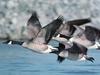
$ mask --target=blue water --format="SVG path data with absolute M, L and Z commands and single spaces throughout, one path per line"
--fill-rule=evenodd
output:
M 33 52 L 29 50 L 16 45 L 6 45 L 0 44 L 0 75 L 100 75 L 100 52 L 99 50 L 95 51 L 97 50 L 89 50 L 88 54 L 91 56 L 93 56 L 95 58 L 95 62 L 93 63 L 92 63 L 88 61 L 71 61 L 66 59 L 63 63 L 59 64 L 56 60 L 56 58 L 57 56 L 53 54 L 38 54 Z

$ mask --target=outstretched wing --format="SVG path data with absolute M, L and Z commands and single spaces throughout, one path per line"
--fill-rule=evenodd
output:
M 30 38 L 31 40 L 33 38 L 34 39 L 37 35 L 41 29 L 42 27 L 39 21 L 37 13 L 34 11 L 29 19 L 27 23 L 28 35 Z
M 58 30 L 55 35 L 55 37 L 59 34 L 60 34 L 71 37 L 75 31 L 76 30 L 76 26 L 75 28 L 74 25 L 78 26 L 91 22 L 91 19 L 89 18 L 85 18 L 83 19 L 79 19 L 68 21 L 67 21 L 62 25 L 61 26 Z
M 59 34 L 69 37 L 71 37 L 75 31 L 77 29 L 73 26 L 68 25 L 65 23 L 62 29 L 62 30 L 59 31 Z
M 27 23 L 27 35 L 26 36 L 28 37 L 28 41 L 32 40 L 37 36 L 40 31 L 42 27 L 39 21 L 37 13 L 34 11 L 29 19 Z M 10 44 L 19 44 L 20 45 L 24 42 L 20 41 L 10 40 L 9 39 L 5 42 L 3 42 L 7 44 L 11 41 L 13 42 Z
M 86 18 L 82 19 L 78 19 L 65 22 L 69 25 L 77 25 L 78 26 L 91 22 L 91 19 L 89 18 Z
M 50 23 L 44 27 L 43 27 L 34 41 L 37 42 L 35 41 L 40 41 L 40 43 L 44 43 L 47 44 L 51 39 L 54 35 L 57 30 L 58 28 L 59 30 L 59 28 L 63 22 L 63 18 L 64 17 L 60 16 L 55 20 L 54 20 Z
M 91 22 L 91 19 L 90 18 L 87 18 L 83 19 L 78 19 L 70 21 L 65 22 L 65 26 L 64 27 L 62 30 L 62 34 L 65 34 L 66 32 L 66 35 L 71 37 L 77 29 L 79 27 L 78 26 Z M 68 28 L 66 30 L 64 29 L 66 27 Z M 76 25 L 77 27 L 73 26 Z

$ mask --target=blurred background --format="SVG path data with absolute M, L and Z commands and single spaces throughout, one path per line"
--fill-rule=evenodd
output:
M 92 23 L 88 24 L 100 29 L 100 0 L 0 0 L 0 37 L 4 36 L 4 38 L 7 34 L 11 34 L 13 36 L 18 37 L 21 31 L 26 25 L 28 20 L 32 13 L 32 11 L 37 11 L 39 17 L 40 23 L 41 21 L 42 26 L 44 26 L 60 15 L 63 15 L 66 21 L 76 19 L 84 18 L 88 18 L 88 17 L 92 19 Z M 100 55 L 99 50 L 93 50 L 95 51 L 89 50 L 89 55 L 94 57 L 96 59 L 94 63 L 91 63 L 87 61 L 81 62 L 72 61 L 66 60 L 61 64 L 59 64 L 56 60 L 57 56 L 52 54 L 50 55 L 44 55 L 35 53 L 28 50 L 20 46 L 15 45 L 15 46 L 12 45 L 0 44 L 0 75 L 70 75 L 100 75 Z
M 5 28 L 9 28 L 13 29 L 17 27 L 20 28 L 20 26 L 25 26 L 28 19 L 31 15 L 32 11 L 37 11 L 37 13 L 38 13 L 41 24 L 44 26 L 51 21 L 56 18 L 60 15 L 63 15 L 67 22 L 67 20 L 70 20 L 82 18 L 86 18 L 88 17 L 92 18 L 92 23 L 91 25 L 100 27 L 99 23 L 100 21 L 99 19 L 100 15 L 100 0 L 0 0 L 0 28 L 5 27 Z
M 4 37 L 8 35 L 9 34 L 15 36 L 15 37 L 18 36 L 22 35 L 21 33 L 25 28 L 28 20 L 32 13 L 32 11 L 37 11 L 39 18 L 40 21 L 42 25 L 43 26 L 47 25 L 47 24 L 56 18 L 60 15 L 64 16 L 64 18 L 66 21 L 71 20 L 83 18 L 90 18 L 92 19 L 92 23 L 88 24 L 94 26 L 94 27 L 98 27 L 100 30 L 100 17 L 99 19 L 100 15 L 100 6 L 99 8 L 100 4 L 100 0 L 0 0 L 0 37 Z

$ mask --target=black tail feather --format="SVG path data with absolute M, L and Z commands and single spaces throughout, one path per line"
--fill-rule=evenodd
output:
M 66 59 L 64 57 L 58 56 L 57 60 L 60 64 L 61 63 Z

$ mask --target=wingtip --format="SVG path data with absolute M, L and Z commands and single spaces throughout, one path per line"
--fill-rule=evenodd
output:
M 91 18 L 87 18 L 87 21 L 90 22 L 92 21 Z
M 37 12 L 35 11 L 30 12 L 32 13 L 29 19 L 28 20 L 27 25 L 30 25 L 30 23 L 33 24 L 38 22 L 39 24 L 39 20 L 38 17 L 39 19 Z
M 37 12 L 36 11 L 32 11 L 32 16 L 34 16 L 38 17 Z
M 61 15 L 56 19 L 58 19 L 62 21 L 64 21 L 64 17 Z
M 75 25 L 80 26 L 86 24 L 86 23 L 90 23 L 92 21 L 91 18 L 87 17 L 89 18 L 78 19 L 72 20 L 65 22 L 66 24 L 71 25 Z

